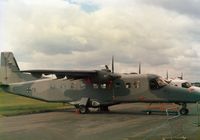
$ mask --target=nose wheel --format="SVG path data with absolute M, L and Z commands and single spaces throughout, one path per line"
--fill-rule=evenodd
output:
M 181 109 L 180 110 L 180 114 L 183 115 L 188 115 L 189 111 L 187 108 L 183 108 Z
M 182 105 L 182 107 L 179 112 L 180 112 L 181 115 L 188 115 L 189 111 L 187 108 L 187 106 L 184 102 Z
M 99 109 L 99 111 L 104 112 L 109 112 L 109 110 L 108 106 L 100 106 Z

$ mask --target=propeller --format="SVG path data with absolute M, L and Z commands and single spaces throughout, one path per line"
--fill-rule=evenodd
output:
M 114 56 L 112 56 L 112 73 L 114 73 Z
M 166 76 L 167 81 L 169 78 L 168 71 L 167 69 Z
M 112 69 L 110 70 L 108 66 L 109 65 L 105 65 L 105 69 L 102 69 L 102 70 L 98 72 L 98 79 L 100 79 L 100 81 L 105 81 L 112 80 L 122 77 L 118 74 L 114 73 L 114 56 L 112 56 L 112 60 L 111 64 L 112 62 L 111 66 L 112 64 Z
M 139 62 L 139 74 L 141 74 L 141 62 Z
M 105 65 L 105 70 L 107 70 L 113 73 L 114 73 L 114 56 L 112 56 L 112 62 L 111 60 L 112 65 L 111 63 L 112 67 L 111 68 L 113 69 L 110 70 L 108 66 L 109 65 Z
M 183 80 L 183 74 L 182 72 L 180 77 L 177 77 L 182 80 Z
M 105 65 L 106 70 L 110 70 L 109 69 L 108 65 Z
M 167 69 L 166 74 L 165 82 L 168 82 L 166 83 L 170 84 L 172 80 L 169 79 L 169 74 Z

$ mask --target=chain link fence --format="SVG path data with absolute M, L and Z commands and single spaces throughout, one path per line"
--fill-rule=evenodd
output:
M 146 140 L 184 140 L 189 139 L 196 140 L 200 139 L 200 137 L 198 137 L 198 132 L 200 125 L 200 110 L 199 103 L 191 105 L 189 105 L 188 108 L 190 111 L 189 115 L 181 115 L 179 112 L 180 109 L 179 106 L 166 108 L 166 114 L 165 118 L 167 119 L 163 119 L 163 123 L 162 123 L 158 126 L 153 128 L 143 139 Z

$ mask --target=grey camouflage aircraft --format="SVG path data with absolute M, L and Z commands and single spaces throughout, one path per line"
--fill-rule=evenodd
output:
M 194 90 L 190 91 L 190 90 L 178 87 L 172 86 L 166 83 L 160 76 L 153 74 L 135 74 L 137 73 L 124 74 L 114 73 L 114 63 L 112 58 L 112 72 L 106 65 L 106 69 L 98 70 L 30 70 L 20 71 L 20 70 L 12 52 L 1 52 L 1 67 L 0 71 L 1 73 L 0 77 L 1 87 L 6 92 L 39 100 L 50 102 L 57 102 L 68 103 L 74 105 L 80 113 L 85 113 L 89 112 L 89 108 L 99 108 L 100 111 L 108 111 L 109 106 L 118 104 L 123 103 L 134 103 L 138 102 L 147 103 L 175 103 L 182 106 L 180 113 L 184 115 L 188 114 L 187 103 L 197 103 L 200 99 L 200 92 Z M 56 75 L 56 78 L 52 79 L 53 78 L 44 77 L 44 75 L 50 75 L 52 74 Z

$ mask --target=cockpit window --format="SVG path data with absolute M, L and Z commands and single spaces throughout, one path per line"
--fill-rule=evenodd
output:
M 157 78 L 156 80 L 159 86 L 162 87 L 166 85 L 167 85 L 167 84 L 164 79 L 160 78 Z
M 185 88 L 190 88 L 191 86 L 192 85 L 188 82 L 184 82 L 183 84 L 182 82 L 182 87 Z
M 159 78 L 154 79 L 150 80 L 150 84 L 149 82 L 150 86 L 150 88 L 153 89 L 159 89 L 166 85 L 167 85 L 167 84 L 164 79 L 163 79 L 159 77 Z

